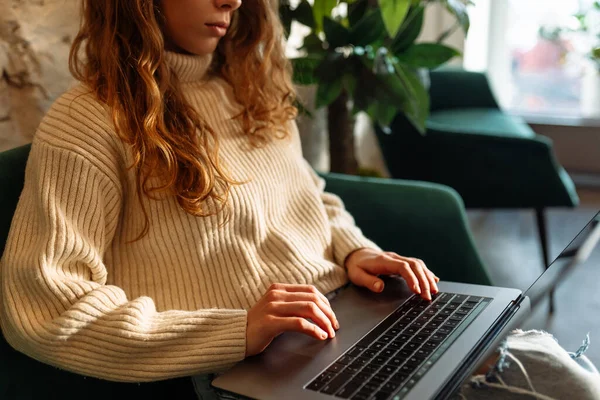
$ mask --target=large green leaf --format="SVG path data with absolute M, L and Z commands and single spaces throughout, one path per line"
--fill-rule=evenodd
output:
M 319 80 L 319 82 L 331 82 L 340 79 L 341 76 L 348 71 L 348 68 L 352 66 L 347 61 L 342 54 L 335 52 L 327 52 L 321 63 L 316 67 L 315 74 Z
M 279 13 L 280 19 L 284 28 L 286 38 L 288 37 L 291 31 L 291 26 L 293 18 L 291 9 L 290 9 L 289 5 L 288 5 L 283 2 L 282 2 L 279 7 Z
M 316 74 L 316 70 L 319 65 L 322 61 L 322 58 L 314 56 L 310 56 L 304 57 L 291 59 L 293 67 L 293 81 L 298 84 L 303 85 L 308 85 L 317 83 L 318 79 Z
M 310 54 L 325 53 L 321 39 L 313 32 L 306 36 L 303 40 L 303 44 L 300 48 L 300 50 L 304 50 Z
M 380 125 L 384 127 L 390 126 L 394 118 L 398 113 L 398 109 L 394 105 L 384 102 L 376 101 L 372 101 L 367 107 L 365 111 L 373 121 L 376 121 Z
M 329 17 L 333 9 L 337 4 L 337 0 L 315 0 L 312 8 L 315 24 L 314 30 L 318 33 L 323 30 L 323 18 L 327 16 Z
M 321 81 L 317 89 L 315 105 L 317 109 L 318 108 L 331 104 L 341 93 L 343 87 L 342 82 L 342 78 L 331 81 Z
M 379 0 L 379 3 L 384 23 L 390 37 L 395 37 L 401 26 L 409 10 L 411 4 L 411 0 Z
M 405 115 L 413 125 L 421 134 L 425 134 L 425 128 L 426 120 L 429 114 L 430 101 L 428 92 L 414 70 L 400 63 L 395 64 L 396 75 L 402 80 L 408 91 L 410 99 L 410 106 L 404 108 L 403 110 Z
M 423 24 L 425 7 L 419 4 L 411 9 L 399 31 L 398 35 L 394 39 L 390 47 L 393 54 L 397 54 L 402 52 L 413 44 L 421 32 Z
M 440 66 L 454 57 L 460 55 L 459 51 L 441 44 L 433 43 L 419 43 L 411 46 L 402 53 L 396 55 L 400 61 L 405 63 L 414 67 L 421 67 L 431 69 Z
M 382 105 L 391 106 L 398 110 L 403 110 L 410 105 L 410 94 L 405 84 L 397 75 L 393 69 L 391 73 L 386 69 L 382 69 L 380 73 L 374 73 L 374 61 L 366 57 L 359 57 L 363 64 L 358 81 L 359 82 L 354 98 L 356 108 L 369 112 L 369 109 L 374 110 L 379 110 L 383 112 L 383 108 L 376 106 L 372 106 L 373 103 L 381 103 Z
M 469 16 L 467 10 L 467 5 L 464 0 L 444 0 L 446 4 L 446 7 L 450 13 L 454 15 L 457 19 L 464 31 L 466 35 L 470 27 L 470 21 Z
M 361 20 L 367 11 L 368 7 L 368 0 L 360 0 L 348 5 L 348 19 L 351 28 L 353 26 Z
M 325 39 L 330 44 L 330 48 L 334 48 L 344 46 L 349 43 L 349 33 L 348 29 L 336 21 L 326 16 L 323 20 L 323 29 L 325 33 Z
M 312 8 L 310 4 L 309 4 L 307 0 L 302 0 L 297 7 L 292 13 L 293 18 L 300 23 L 312 29 L 316 28 L 315 27 L 315 21 Z
M 375 43 L 385 37 L 386 31 L 382 18 L 381 12 L 378 8 L 365 15 L 358 23 L 351 28 L 349 36 L 349 42 L 356 46 L 364 46 Z

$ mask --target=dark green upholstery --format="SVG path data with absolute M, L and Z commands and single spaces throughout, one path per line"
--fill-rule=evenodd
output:
M 499 108 L 484 74 L 457 70 L 431 71 L 431 114 L 427 122 L 427 131 L 425 135 L 419 134 L 403 115 L 398 115 L 391 127 L 392 134 L 387 134 L 377 128 L 377 135 L 388 167 L 392 176 L 399 179 L 411 179 L 441 183 L 457 190 L 468 208 L 520 208 L 573 207 L 578 204 L 578 197 L 572 181 L 566 172 L 557 162 L 549 139 L 536 135 L 521 119 L 502 112 Z
M 343 200 L 347 209 L 354 217 L 358 226 L 363 230 L 364 234 L 386 250 L 423 259 L 429 267 L 443 280 L 489 285 L 490 281 L 474 245 L 467 223 L 462 201 L 455 191 L 445 186 L 430 183 L 359 177 L 337 174 L 324 174 L 327 191 L 339 195 Z
M 350 177 L 342 175 L 329 174 L 324 176 L 327 182 L 327 190 L 340 195 L 366 234 L 386 249 L 422 258 L 444 279 L 484 284 L 489 284 L 489 280 L 474 246 L 466 222 L 461 200 L 453 190 L 439 185 L 367 178 Z M 33 360 L 12 349 L 0 335 L 0 400 L 47 399 L 145 399 L 195 399 L 190 379 L 185 378 L 141 385 L 109 382 L 68 373 Z M 13 213 L 23 186 L 25 165 L 29 151 L 29 145 L 0 154 L 0 255 L 3 251 Z

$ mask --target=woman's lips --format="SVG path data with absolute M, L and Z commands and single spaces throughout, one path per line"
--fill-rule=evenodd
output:
M 208 28 L 215 36 L 219 36 L 220 37 L 225 36 L 226 33 L 228 28 L 228 24 L 222 23 L 208 23 L 206 24 L 205 24 Z

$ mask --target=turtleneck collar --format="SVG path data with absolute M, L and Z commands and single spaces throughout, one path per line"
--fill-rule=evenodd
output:
M 203 80 L 205 78 L 213 58 L 213 54 L 203 55 L 191 55 L 172 52 L 167 51 L 165 54 L 166 61 L 178 77 L 181 83 L 190 83 Z

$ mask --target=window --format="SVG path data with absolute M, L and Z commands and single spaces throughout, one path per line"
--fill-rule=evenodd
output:
M 595 85 L 585 78 L 589 74 L 600 75 L 583 56 L 581 52 L 583 44 L 582 34 L 569 33 L 571 29 L 576 29 L 579 25 L 576 14 L 588 11 L 592 8 L 594 0 L 477 0 L 471 10 L 472 28 L 465 45 L 465 65 L 467 69 L 488 71 L 496 94 L 504 108 L 522 114 L 542 114 L 567 117 L 580 117 L 584 114 L 595 113 L 600 117 L 600 95 L 591 107 L 583 103 L 594 96 L 585 85 Z M 598 78 L 594 91 L 600 94 L 600 78 Z M 556 29 L 563 28 L 563 33 L 558 35 Z

